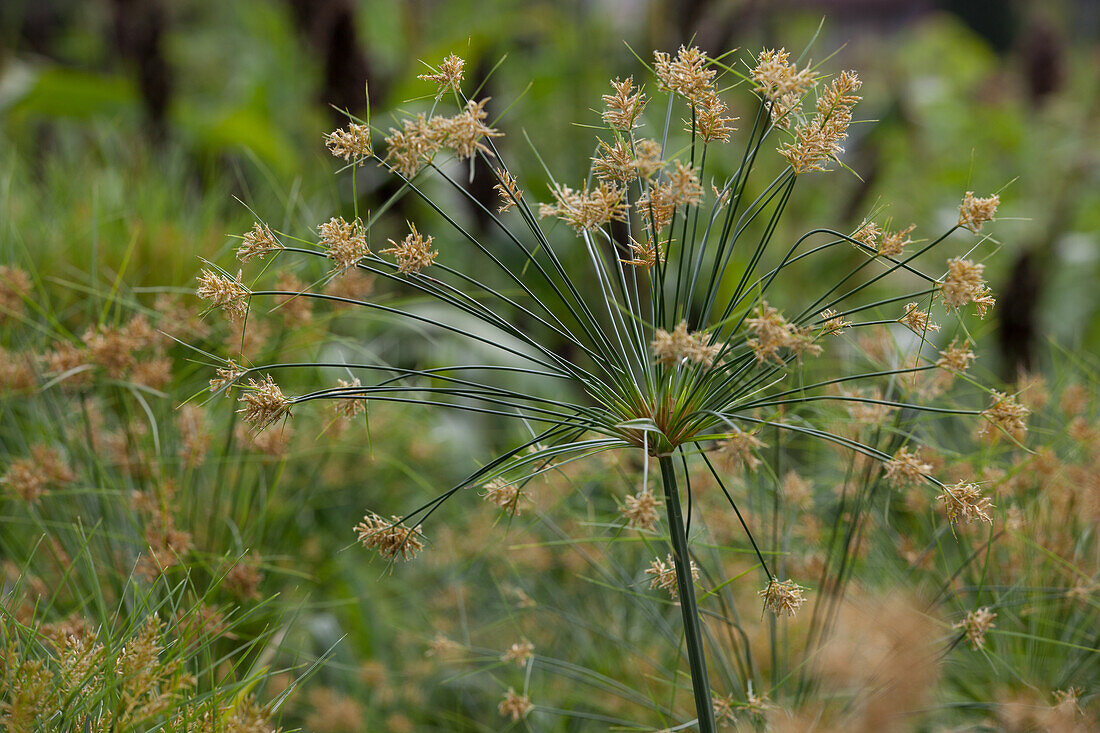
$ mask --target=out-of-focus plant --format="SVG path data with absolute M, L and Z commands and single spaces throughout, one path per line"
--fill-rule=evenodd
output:
M 372 212 L 332 218 L 309 237 L 259 223 L 241 238 L 238 259 L 309 257 L 329 260 L 329 271 L 309 286 L 262 290 L 212 263 L 200 276 L 199 295 L 243 325 L 260 299 L 276 299 L 281 309 L 309 299 L 351 305 L 437 333 L 448 333 L 500 356 L 494 363 L 463 362 L 424 367 L 377 362 L 223 363 L 211 385 L 214 390 L 240 389 L 240 412 L 256 431 L 274 429 L 307 402 L 333 400 L 338 414 L 350 418 L 376 401 L 435 406 L 517 420 L 530 435 L 427 503 L 398 517 L 368 513 L 355 529 L 360 541 L 391 561 L 412 559 L 430 540 L 421 528 L 446 500 L 471 487 L 511 517 L 523 511 L 530 479 L 578 458 L 619 448 L 659 467 L 670 554 L 654 559 L 648 575 L 680 605 L 698 726 L 712 732 L 716 722 L 695 588 L 699 573 L 691 551 L 691 466 L 699 464 L 712 476 L 755 551 L 765 583 L 758 596 L 775 617 L 795 615 L 805 601 L 806 586 L 780 576 L 780 567 L 765 557 L 712 455 L 752 470 L 768 459 L 762 430 L 823 441 L 861 457 L 865 479 L 852 510 L 835 521 L 851 528 L 839 555 L 844 559 L 872 496 L 880 485 L 924 486 L 938 501 L 952 526 L 991 520 L 991 501 L 970 477 L 945 485 L 919 453 L 913 427 L 915 415 L 982 415 L 988 435 L 1023 440 L 1028 412 L 1012 395 L 993 392 L 987 410 L 962 405 L 945 390 L 973 359 L 966 336 L 932 347 L 940 308 L 952 317 L 972 307 L 982 317 L 995 302 L 983 279 L 984 224 L 993 219 L 999 199 L 965 193 L 956 224 L 929 241 L 913 241 L 912 230 L 866 220 L 854 233 L 815 227 L 793 243 L 772 238 L 801 177 L 840 162 L 861 83 L 854 71 L 824 81 L 818 69 L 791 61 L 786 51 L 765 50 L 753 58 L 711 58 L 696 48 L 681 47 L 677 54 L 654 53 L 655 96 L 628 79 L 611 82 L 590 175 L 577 189 L 554 181 L 551 201 L 534 208 L 520 172 L 510 170 L 493 141 L 503 133 L 488 123 L 487 99 L 468 99 L 461 91 L 465 63 L 453 54 L 422 77 L 438 88 L 427 111 L 407 115 L 386 133 L 375 129 L 369 116 L 327 136 L 329 151 L 348 162 L 354 188 L 358 167 L 374 160 L 401 181 L 400 191 Z M 894 325 L 911 333 L 915 347 L 904 361 L 839 373 L 814 363 L 841 335 Z M 819 284 L 783 311 L 774 305 L 774 285 L 792 270 L 812 268 L 839 248 L 855 248 L 865 259 L 838 280 Z M 372 248 L 371 241 L 397 197 L 415 195 L 437 215 Z M 289 397 L 271 373 L 316 365 L 347 371 L 337 385 Z M 497 251 L 471 234 L 448 210 L 457 198 L 470 200 L 497 227 L 509 249 Z M 333 291 L 364 272 L 398 293 L 415 293 L 424 304 L 345 294 Z M 642 486 L 622 507 L 632 525 L 657 527 L 659 502 L 644 475 Z M 747 132 L 738 132 L 723 97 L 733 87 L 750 87 L 759 99 Z M 704 186 L 709 161 L 738 136 L 746 141 L 732 176 Z M 846 405 L 853 420 L 879 425 L 888 438 L 828 425 L 817 408 L 823 402 Z M 499 200 L 495 212 L 461 184 L 477 170 L 492 175 Z M 751 179 L 760 155 L 776 146 L 786 166 L 762 186 Z M 832 615 L 847 571 L 843 561 L 833 576 L 823 576 L 821 614 Z M 509 689 L 499 712 L 518 722 L 533 708 L 526 694 Z M 920 269 L 932 249 L 954 245 L 967 232 L 981 236 L 940 259 L 933 276 Z M 582 273 L 566 268 L 558 251 L 579 246 L 591 267 Z M 560 240 L 539 221 L 564 222 L 576 236 Z M 885 297 L 867 297 L 888 276 L 899 284 Z M 528 377 L 526 391 L 509 388 L 499 376 Z M 740 679 L 737 691 L 751 705 L 753 687 Z M 445 98 L 458 107 L 451 116 L 438 112 Z

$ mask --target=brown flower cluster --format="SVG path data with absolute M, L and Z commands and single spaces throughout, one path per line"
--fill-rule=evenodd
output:
M 626 518 L 629 527 L 652 531 L 656 526 L 659 519 L 658 502 L 652 491 L 645 489 L 636 494 L 625 497 L 623 506 L 619 507 L 619 512 Z
M 704 193 L 693 167 L 685 165 L 679 161 L 673 161 L 673 170 L 667 174 L 667 180 L 651 185 L 637 201 L 635 206 L 639 214 L 649 227 L 651 234 L 661 231 L 670 223 L 678 207 L 696 205 L 702 202 Z
M 484 491 L 481 495 L 485 500 L 496 505 L 511 516 L 518 516 L 521 512 L 521 501 L 530 501 L 530 497 L 519 489 L 519 485 L 498 477 L 482 487 Z
M 851 321 L 843 319 L 835 309 L 826 309 L 819 314 L 823 321 L 822 328 L 824 334 L 839 336 L 844 333 L 845 330 L 853 325 Z
M 987 198 L 974 197 L 973 191 L 967 191 L 960 206 L 960 210 L 958 224 L 976 233 L 980 232 L 983 223 L 993 220 L 996 210 L 1000 203 L 999 195 L 994 195 Z
M 514 723 L 526 717 L 530 711 L 534 707 L 527 696 L 517 694 L 513 688 L 509 687 L 502 700 L 498 705 L 498 712 L 503 717 L 510 718 Z
M 951 628 L 962 629 L 964 637 L 973 649 L 983 649 L 985 645 L 985 636 L 988 631 L 996 626 L 994 619 L 998 616 L 987 607 L 982 607 L 970 612 L 960 621 Z
M 676 562 L 670 553 L 663 562 L 659 557 L 652 560 L 650 568 L 646 569 L 645 574 L 653 576 L 650 585 L 651 589 L 660 589 L 669 593 L 670 597 L 674 600 L 678 598 L 678 586 L 676 572 Z M 697 582 L 700 576 L 700 571 L 693 559 L 690 563 L 691 577 L 693 582 Z
M 417 230 L 414 224 L 407 222 L 411 232 L 399 243 L 391 239 L 388 240 L 392 247 L 380 251 L 384 254 L 393 254 L 397 262 L 398 270 L 401 274 L 410 274 L 417 273 L 426 267 L 430 266 L 438 255 L 438 251 L 431 249 L 432 236 L 423 237 Z
M 658 89 L 678 94 L 687 99 L 692 108 L 693 120 L 686 121 L 688 126 L 686 131 L 698 135 L 705 144 L 714 141 L 727 141 L 734 129 L 730 124 L 736 119 L 725 116 L 728 107 L 718 96 L 713 83 L 716 72 L 709 67 L 710 59 L 697 47 L 687 48 L 681 45 L 676 57 L 672 58 L 668 53 L 654 51 L 655 70 L 658 80 Z
M 239 271 L 235 279 L 210 270 L 205 269 L 200 274 L 197 295 L 201 298 L 211 301 L 211 306 L 222 308 L 227 318 L 232 321 L 242 321 L 247 313 L 248 299 L 250 292 L 243 282 L 243 271 Z
M 598 228 L 612 221 L 626 221 L 628 207 L 625 201 L 625 191 L 612 183 L 602 182 L 592 190 L 586 188 L 576 191 L 566 186 L 555 187 L 552 191 L 555 200 L 555 204 L 540 204 L 540 218 L 555 216 L 565 221 L 579 233 Z
M 244 405 L 238 412 L 242 414 L 244 419 L 253 425 L 256 430 L 261 430 L 282 418 L 291 416 L 291 407 L 292 401 L 284 395 L 281 389 L 268 373 L 263 381 L 249 380 L 246 388 L 242 393 L 239 400 Z
M 76 475 L 66 463 L 58 451 L 45 445 L 32 446 L 29 457 L 14 459 L 0 478 L 0 484 L 25 503 L 36 503 L 49 487 L 60 488 L 76 480 Z
M 261 259 L 269 252 L 284 248 L 266 224 L 255 222 L 253 228 L 242 236 L 242 243 L 237 250 L 237 259 L 242 262 L 255 258 Z
M 762 598 L 765 611 L 771 610 L 776 616 L 784 616 L 793 617 L 805 601 L 804 593 L 805 589 L 789 579 L 781 582 L 777 578 L 773 577 L 766 588 L 757 593 Z
M 412 178 L 442 147 L 448 147 L 461 159 L 471 158 L 478 152 L 489 152 L 489 148 L 481 141 L 485 138 L 502 136 L 500 132 L 484 123 L 488 115 L 484 108 L 489 98 L 478 101 L 470 100 L 462 111 L 452 117 L 434 116 L 428 119 L 423 114 L 404 120 L 402 131 L 391 127 L 385 140 L 387 151 L 384 161 L 391 164 L 394 169 L 406 178 Z
M 602 99 L 605 105 L 605 110 L 602 114 L 603 119 L 611 128 L 624 132 L 628 132 L 637 126 L 639 118 L 646 104 L 646 99 L 644 94 L 635 91 L 632 77 L 628 77 L 625 81 L 618 78 L 610 82 L 616 93 L 612 95 L 603 95 Z
M 754 434 L 739 430 L 733 433 L 719 444 L 723 456 L 735 463 L 742 465 L 750 471 L 755 471 L 761 463 L 760 459 L 756 457 L 755 452 L 767 446 L 758 438 Z
M 994 506 L 989 498 L 982 494 L 980 487 L 976 484 L 960 481 L 950 486 L 945 485 L 941 494 L 935 498 L 944 502 L 945 511 L 950 522 L 955 526 L 961 521 L 968 523 L 979 520 L 992 525 L 992 518 L 988 512 Z
M 945 303 L 949 308 L 958 309 L 970 302 L 974 302 L 979 318 L 983 318 L 995 302 L 990 289 L 986 284 L 983 278 L 984 265 L 962 258 L 953 258 L 948 261 L 948 272 L 939 287 Z
M 911 452 L 905 447 L 901 447 L 892 458 L 884 462 L 884 479 L 895 488 L 905 488 L 919 484 L 924 476 L 932 472 L 934 466 L 921 460 L 920 451 Z
M 505 213 L 516 205 L 523 195 L 523 191 L 519 188 L 515 177 L 508 171 L 504 169 L 497 170 L 499 182 L 494 185 L 494 189 L 498 192 L 501 202 L 498 213 Z
M 641 139 L 631 143 L 623 139 L 618 139 L 613 146 L 600 140 L 598 156 L 592 158 L 593 164 L 592 169 L 596 176 L 602 179 L 626 183 L 640 178 L 647 179 L 662 168 L 660 144 L 653 140 Z
M 363 258 L 371 253 L 366 238 L 366 233 L 361 222 L 357 219 L 353 222 L 347 222 L 341 217 L 336 217 L 318 226 L 321 247 L 325 249 L 328 257 L 336 263 L 332 272 L 341 272 L 353 267 Z
M 808 328 L 789 323 L 776 308 L 770 307 L 766 301 L 761 301 L 756 310 L 754 317 L 746 319 L 745 324 L 754 337 L 746 339 L 746 344 L 755 352 L 757 361 L 762 363 L 770 358 L 780 365 L 786 363 L 779 355 L 779 350 L 784 347 L 800 357 L 805 353 L 816 356 L 822 352 L 822 347 L 814 343 L 812 334 Z
M 905 305 L 904 313 L 897 321 L 905 325 L 915 332 L 922 335 L 940 330 L 940 326 L 930 320 L 931 312 L 920 310 L 918 302 L 912 302 Z
M 346 128 L 338 129 L 324 136 L 326 146 L 334 156 L 349 162 L 355 161 L 361 167 L 373 154 L 370 128 L 366 125 L 351 122 Z
M 1015 396 L 993 390 L 991 406 L 982 412 L 982 416 L 988 421 L 979 432 L 980 435 L 992 435 L 992 428 L 1003 430 L 1018 441 L 1022 441 L 1028 432 L 1027 419 L 1031 411 L 1016 400 Z
M 27 272 L 21 268 L 7 265 L 0 265 L 0 324 L 5 323 L 13 316 L 23 312 L 25 302 L 32 289 L 31 279 Z
M 354 529 L 359 542 L 365 547 L 374 549 L 387 559 L 401 559 L 407 561 L 416 556 L 423 548 L 423 537 L 420 527 L 410 528 L 403 526 L 400 517 L 394 516 L 388 520 L 374 513 L 368 513 Z
M 707 345 L 707 334 L 700 332 L 689 333 L 687 321 L 681 321 L 671 333 L 662 329 L 656 329 L 654 339 L 651 344 L 657 363 L 667 366 L 673 366 L 683 363 L 692 362 L 711 367 L 721 348 L 720 344 Z
M 824 171 L 828 160 L 837 156 L 844 149 L 839 145 L 847 137 L 847 130 L 852 120 L 852 108 L 861 98 L 854 93 L 861 87 L 861 82 L 855 72 L 845 71 L 834 81 L 818 99 L 814 118 L 795 129 L 795 142 L 783 144 L 778 150 L 788 161 L 796 174 L 812 171 Z
M 789 127 L 791 113 L 799 109 L 803 98 L 808 90 L 816 81 L 816 76 L 808 66 L 801 71 L 789 61 L 789 54 L 783 47 L 778 50 L 764 49 L 760 54 L 757 65 L 752 71 L 750 76 L 756 84 L 755 91 L 761 94 L 774 124 L 785 129 Z
M 433 69 L 432 73 L 419 75 L 417 79 L 434 82 L 440 86 L 435 98 L 440 99 L 448 89 L 458 92 L 460 84 L 464 77 L 465 60 L 452 53 L 442 61 L 438 70 Z

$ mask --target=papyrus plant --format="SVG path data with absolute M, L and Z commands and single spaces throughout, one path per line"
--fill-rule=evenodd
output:
M 462 94 L 463 61 L 452 55 L 423 79 L 439 86 L 429 111 L 405 116 L 386 131 L 358 118 L 325 138 L 353 180 L 364 164 L 379 165 L 400 182 L 400 190 L 367 216 L 335 217 L 310 232 L 278 232 L 261 223 L 242 237 L 238 258 L 328 258 L 328 274 L 301 292 L 251 288 L 242 277 L 212 265 L 200 277 L 199 294 L 237 320 L 259 303 L 308 298 L 362 308 L 445 331 L 508 357 L 499 364 L 457 363 L 418 368 L 382 363 L 222 364 L 211 389 L 240 388 L 241 414 L 259 430 L 276 425 L 304 403 L 335 399 L 338 413 L 351 416 L 370 400 L 437 406 L 518 421 L 530 435 L 424 505 L 388 518 L 370 512 L 355 529 L 361 542 L 391 560 L 409 560 L 429 542 L 423 529 L 443 502 L 470 487 L 512 515 L 521 509 L 528 479 L 563 461 L 615 448 L 635 452 L 660 470 L 670 555 L 653 574 L 679 598 L 700 730 L 716 729 L 693 581 L 690 542 L 678 478 L 691 462 L 708 466 L 738 519 L 742 517 L 710 453 L 717 449 L 747 466 L 759 461 L 761 426 L 819 439 L 878 462 L 890 480 L 926 482 L 952 522 L 990 520 L 988 499 L 976 483 L 941 484 L 917 453 L 903 447 L 894 454 L 812 423 L 811 403 L 822 400 L 947 413 L 979 413 L 933 402 L 937 385 L 966 369 L 973 357 L 965 337 L 935 351 L 933 309 L 986 311 L 994 302 L 973 252 L 986 240 L 969 237 L 993 217 L 999 199 L 964 196 L 956 226 L 923 243 L 867 220 L 851 235 L 822 226 L 791 240 L 775 236 L 801 177 L 844 165 L 839 161 L 862 83 L 850 70 L 829 79 L 812 67 L 799 68 L 783 50 L 712 59 L 695 47 L 674 54 L 654 53 L 650 88 L 631 79 L 612 81 L 588 179 L 571 187 L 550 177 L 549 201 L 538 206 L 494 141 L 503 134 L 488 124 L 487 99 L 468 99 Z M 818 375 L 812 363 L 845 332 L 895 323 L 913 330 L 922 347 L 913 361 L 885 371 Z M 799 263 L 814 263 L 822 273 L 843 247 L 859 250 L 863 261 L 831 282 L 823 279 L 784 313 L 769 300 L 773 285 Z M 369 239 L 397 198 L 415 196 L 434 214 L 375 252 Z M 778 576 L 758 549 L 764 610 L 792 616 L 803 602 L 806 587 Z M 336 295 L 341 280 L 364 273 L 442 307 L 430 312 L 379 297 Z M 309 365 L 344 369 L 350 378 L 296 397 L 285 394 L 272 374 Z M 918 404 L 895 391 L 871 396 L 852 390 L 861 380 L 921 378 L 924 371 L 945 376 L 927 381 L 928 404 Z M 468 230 L 437 193 L 441 186 L 468 200 L 500 238 L 489 243 Z M 1026 412 L 1011 397 L 994 393 L 994 407 L 985 413 L 993 427 L 1021 438 Z M 499 202 L 484 201 L 462 184 L 467 168 L 446 164 L 454 158 L 493 176 Z M 623 507 L 631 525 L 646 525 L 659 505 L 644 485 Z M 757 95 L 751 119 L 738 130 L 724 100 L 730 94 Z M 783 166 L 771 180 L 753 180 L 758 161 L 777 154 Z M 730 156 L 732 174 L 708 180 L 708 161 Z M 523 392 L 501 384 L 511 372 L 537 386 Z M 909 286 L 872 299 L 895 273 Z M 518 697 L 506 710 L 515 719 L 528 714 L 530 702 Z M 931 252 L 949 246 L 952 257 Z

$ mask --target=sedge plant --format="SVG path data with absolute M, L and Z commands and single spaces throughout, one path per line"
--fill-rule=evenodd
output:
M 1022 439 L 1027 412 L 1012 396 L 993 392 L 990 410 L 966 409 L 936 400 L 937 392 L 857 391 L 854 386 L 964 373 L 973 357 L 968 336 L 935 346 L 938 314 L 985 313 L 995 303 L 981 273 L 991 239 L 980 230 L 994 215 L 1000 199 L 965 193 L 956 225 L 926 241 L 868 219 L 853 233 L 821 226 L 789 239 L 782 223 L 801 179 L 839 167 L 862 83 L 854 71 L 830 77 L 780 50 L 712 58 L 697 48 L 681 47 L 676 54 L 655 52 L 648 68 L 656 83 L 616 79 L 605 97 L 589 176 L 576 187 L 557 181 L 544 163 L 550 194 L 536 207 L 521 172 L 509 166 L 484 99 L 463 95 L 464 61 L 453 54 L 421 78 L 438 89 L 424 112 L 406 114 L 385 131 L 369 115 L 325 136 L 328 149 L 344 162 L 356 196 L 350 220 L 335 216 L 312 233 L 276 231 L 261 221 L 242 237 L 236 256 L 243 263 L 270 257 L 321 260 L 326 272 L 304 288 L 264 289 L 212 263 L 202 272 L 198 294 L 239 324 L 264 301 L 277 308 L 301 298 L 366 309 L 386 322 L 408 322 L 430 336 L 446 334 L 496 358 L 434 365 L 333 361 L 219 364 L 211 391 L 239 390 L 240 415 L 258 431 L 277 427 L 307 403 L 332 400 L 341 419 L 363 413 L 371 401 L 435 407 L 518 422 L 527 435 L 430 500 L 399 515 L 368 513 L 354 529 L 360 542 L 392 562 L 410 560 L 430 541 L 424 528 L 445 501 L 471 488 L 512 516 L 521 509 L 531 479 L 566 461 L 615 449 L 635 452 L 645 465 L 642 487 L 623 508 L 632 521 L 655 516 L 662 505 L 670 552 L 653 574 L 678 599 L 697 719 L 683 724 L 712 732 L 716 727 L 692 550 L 689 465 L 703 464 L 712 473 L 759 560 L 763 611 L 779 617 L 797 614 L 809 588 L 781 575 L 761 551 L 713 457 L 719 453 L 744 466 L 759 463 L 763 427 L 830 443 L 878 466 L 885 475 L 925 484 L 952 523 L 991 521 L 990 500 L 976 482 L 943 483 L 902 441 L 894 454 L 813 420 L 813 405 L 825 400 L 874 409 L 985 416 L 992 431 Z M 909 329 L 920 348 L 912 361 L 855 373 L 820 373 L 813 362 L 843 334 L 885 325 Z M 854 249 L 860 262 L 782 309 L 770 301 L 775 284 L 809 266 L 817 275 Z M 359 212 L 357 175 L 370 162 L 396 180 L 396 192 L 369 213 Z M 339 382 L 291 397 L 274 377 L 282 371 L 321 366 L 342 371 Z M 408 196 L 430 213 L 378 248 L 376 231 L 392 232 L 387 214 Z M 740 91 L 753 103 L 751 120 L 738 123 L 724 99 Z M 464 201 L 489 227 L 481 237 L 463 221 L 454 204 Z M 514 695 L 500 711 L 518 721 L 533 708 L 527 698 Z M 497 202 L 464 184 L 475 175 L 491 176 Z M 367 275 L 376 283 L 369 298 L 344 284 Z M 652 496 L 647 479 L 651 465 L 660 474 L 663 497 Z

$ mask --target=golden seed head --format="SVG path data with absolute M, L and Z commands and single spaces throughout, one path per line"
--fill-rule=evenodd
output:
M 948 519 L 955 526 L 961 521 L 968 523 L 979 520 L 991 525 L 993 520 L 988 511 L 994 506 L 989 498 L 981 494 L 981 488 L 977 484 L 961 481 L 949 486 L 943 486 L 943 492 L 935 498 L 943 501 Z
M 991 406 L 982 412 L 982 416 L 988 421 L 979 432 L 983 435 L 991 434 L 994 428 L 1002 429 L 1018 441 L 1022 441 L 1028 431 L 1027 420 L 1031 410 L 1018 402 L 1015 396 L 993 390 Z
M 292 401 L 284 395 L 281 389 L 268 373 L 263 381 L 249 380 L 247 387 L 242 393 L 238 400 L 245 405 L 238 411 L 248 423 L 252 423 L 257 430 L 261 430 L 280 419 L 291 416 L 291 409 Z
M 373 154 L 370 128 L 366 125 L 354 123 L 349 124 L 347 128 L 341 128 L 325 134 L 324 138 L 327 149 L 335 156 L 349 162 L 355 161 L 361 167 Z
M 526 717 L 533 707 L 534 707 L 527 696 L 517 694 L 513 688 L 509 687 L 502 700 L 498 705 L 498 711 L 501 716 L 506 718 L 510 717 L 513 722 L 517 722 L 521 719 Z
M 216 392 L 226 386 L 231 385 L 241 376 L 247 371 L 239 364 L 230 359 L 227 363 L 226 367 L 217 368 L 215 378 L 209 380 L 210 388 L 210 392 Z M 228 396 L 228 390 L 225 395 Z
M 501 201 L 501 205 L 498 209 L 498 213 L 505 213 L 516 205 L 523 195 L 523 191 L 519 188 L 515 177 L 508 171 L 502 168 L 496 171 L 500 181 L 494 185 L 494 189 L 498 192 Z
M 22 313 L 26 299 L 32 290 L 32 282 L 27 272 L 19 267 L 4 265 L 0 265 L 0 323 L 4 323 L 14 314 Z
M 423 537 L 420 526 L 409 528 L 401 524 L 401 517 L 394 516 L 388 520 L 372 512 L 365 515 L 362 521 L 354 528 L 359 542 L 365 547 L 374 549 L 386 559 L 399 559 L 408 561 L 423 549 Z
M 757 593 L 763 600 L 764 610 L 773 612 L 777 617 L 784 615 L 791 617 L 795 615 L 805 600 L 804 593 L 805 589 L 790 579 L 780 582 L 777 578 L 773 577 L 766 588 Z
M 616 93 L 612 95 L 603 95 L 602 99 L 606 107 L 602 115 L 603 119 L 611 128 L 626 132 L 631 130 L 638 125 L 638 119 L 646 104 L 645 95 L 640 92 L 635 93 L 632 77 L 628 77 L 625 81 L 618 78 L 610 82 Z
M 650 567 L 644 573 L 652 576 L 650 588 L 663 590 L 669 593 L 670 597 L 675 600 L 679 597 L 679 592 L 676 571 L 676 562 L 670 553 L 663 562 L 659 557 L 651 561 Z M 693 583 L 698 581 L 700 575 L 698 565 L 691 559 L 690 564 L 691 576 Z
M 211 306 L 222 308 L 227 318 L 231 321 L 242 321 L 247 313 L 249 291 L 242 281 L 243 271 L 238 272 L 236 278 L 231 278 L 210 270 L 203 269 L 200 275 L 197 296 L 211 301 Z
M 965 638 L 973 650 L 983 649 L 985 645 L 985 633 L 997 625 L 993 622 L 997 615 L 987 607 L 982 607 L 968 613 L 965 618 L 952 626 L 956 629 L 963 629 Z
M 940 291 L 947 306 L 956 310 L 973 301 L 980 319 L 984 317 L 988 311 L 996 302 L 983 278 L 984 265 L 962 258 L 953 258 L 948 260 L 948 272 L 940 286 Z
M 646 530 L 653 530 L 656 526 L 659 519 L 658 506 L 658 501 L 650 490 L 642 490 L 636 494 L 625 497 L 624 505 L 619 508 L 619 512 L 626 518 L 629 527 Z
M 983 222 L 992 221 L 1000 202 L 999 195 L 994 195 L 987 198 L 975 198 L 972 191 L 967 191 L 960 206 L 960 210 L 958 224 L 976 233 L 980 232 Z
M 879 249 L 877 244 L 884 231 L 875 223 L 865 220 L 856 231 L 852 234 L 852 238 L 872 249 Z
M 344 397 L 336 401 L 334 408 L 337 415 L 349 419 L 353 418 L 366 410 L 366 400 L 359 397 Z M 363 385 L 357 377 L 349 381 L 341 379 L 337 379 L 338 387 L 343 393 L 355 394 Z
M 800 107 L 802 98 L 816 80 L 816 76 L 808 66 L 801 71 L 789 61 L 789 54 L 784 48 L 776 50 L 764 49 L 760 54 L 757 65 L 752 71 L 750 75 L 756 86 L 754 90 L 763 96 L 773 122 L 779 127 L 788 128 L 790 123 L 790 114 Z
M 657 363 L 667 366 L 673 366 L 688 362 L 698 363 L 708 367 L 712 365 L 721 348 L 720 344 L 707 344 L 708 337 L 705 332 L 689 333 L 687 321 L 681 321 L 671 333 L 662 329 L 656 329 L 654 339 L 651 344 Z
M 729 107 L 712 91 L 698 100 L 694 107 L 694 129 L 689 125 L 686 131 L 697 133 L 704 144 L 716 141 L 723 142 L 728 142 L 732 133 L 737 130 L 731 124 L 739 118 L 724 116 Z
M 238 247 L 236 255 L 239 261 L 244 262 L 254 258 L 261 259 L 270 251 L 278 250 L 285 248 L 276 238 L 267 225 L 255 222 L 252 230 L 243 235 L 242 244 Z
M 809 329 L 788 323 L 776 308 L 770 307 L 766 301 L 761 301 L 755 312 L 755 316 L 745 320 L 746 327 L 754 336 L 746 340 L 746 344 L 754 351 L 758 362 L 763 362 L 770 358 L 780 365 L 786 363 L 779 355 L 779 349 L 786 348 L 799 357 L 804 353 L 815 355 L 822 353 L 822 347 L 813 342 L 813 337 Z
M 528 641 L 524 641 L 513 643 L 500 657 L 501 661 L 507 663 L 512 663 L 519 667 L 525 666 L 528 660 L 534 656 L 534 645 Z
M 385 141 L 387 152 L 384 161 L 392 166 L 394 170 L 406 178 L 413 178 L 420 169 L 438 151 L 442 144 L 438 128 L 430 124 L 423 114 L 419 114 L 415 117 L 403 120 L 401 131 L 391 127 Z
M 361 222 L 357 219 L 353 222 L 347 222 L 341 217 L 335 217 L 317 227 L 320 239 L 319 245 L 326 250 L 327 256 L 336 262 L 332 272 L 341 272 L 353 267 L 363 258 L 371 253 L 366 238 L 366 233 Z
M 796 174 L 812 171 L 825 171 L 827 162 L 844 151 L 840 144 L 847 137 L 847 130 L 852 120 L 852 109 L 861 98 L 854 93 L 861 87 L 861 82 L 855 72 L 845 71 L 830 85 L 817 101 L 815 114 L 812 119 L 795 130 L 795 141 L 782 145 L 778 150 L 788 161 Z
M 842 318 L 835 309 L 826 309 L 819 314 L 823 320 L 822 329 L 824 334 L 836 336 L 840 336 L 845 330 L 853 325 L 851 321 Z
M 452 117 L 434 117 L 429 121 L 439 142 L 453 150 L 460 159 L 472 158 L 478 151 L 489 153 L 490 149 L 481 140 L 486 137 L 499 137 L 504 134 L 483 124 L 488 115 L 484 108 L 490 98 L 485 98 L 478 102 L 470 100 L 463 111 Z
M 897 321 L 907 326 L 915 332 L 922 335 L 931 332 L 935 332 L 940 330 L 940 326 L 930 321 L 930 312 L 921 310 L 916 302 L 906 304 L 904 313 Z
M 698 47 L 687 48 L 681 45 L 675 60 L 666 53 L 654 51 L 655 71 L 658 78 L 658 87 L 663 91 L 670 91 L 679 94 L 694 103 L 706 97 L 711 91 L 711 84 L 716 72 L 706 66 L 710 60 Z
M 418 273 L 423 269 L 431 265 L 438 255 L 438 251 L 431 249 L 432 236 L 423 237 L 417 230 L 414 224 L 407 222 L 411 232 L 399 243 L 391 239 L 388 240 L 392 247 L 380 251 L 384 254 L 393 254 L 397 262 L 398 270 L 401 274 L 409 274 Z
M 761 465 L 761 461 L 756 455 L 757 451 L 768 446 L 753 434 L 738 430 L 719 443 L 719 448 L 727 459 L 742 465 L 750 471 L 754 471 Z
M 906 447 L 902 447 L 897 452 L 894 457 L 884 462 L 884 479 L 895 488 L 905 488 L 919 484 L 925 474 L 929 474 L 933 469 L 932 465 L 921 460 L 920 451 L 910 452 Z
M 626 221 L 628 207 L 625 201 L 625 190 L 612 183 L 604 181 L 590 191 L 586 188 L 577 191 L 565 186 L 555 187 L 552 192 L 556 202 L 552 204 L 540 204 L 540 218 L 555 216 L 565 221 L 579 233 L 598 228 L 612 221 Z
M 460 84 L 464 77 L 465 60 L 452 53 L 442 61 L 438 70 L 433 69 L 433 73 L 418 75 L 417 79 L 434 82 L 440 86 L 435 98 L 440 99 L 448 89 L 458 92 Z
M 881 239 L 878 246 L 877 254 L 881 256 L 897 256 L 902 254 L 905 246 L 913 242 L 908 236 L 915 228 L 916 224 L 911 224 L 909 227 L 895 232 L 891 232 L 884 230 L 881 233 Z
M 530 496 L 522 492 L 517 484 L 508 482 L 499 477 L 482 486 L 484 491 L 481 495 L 485 500 L 496 505 L 512 516 L 518 516 L 521 512 L 521 501 L 531 501 Z

